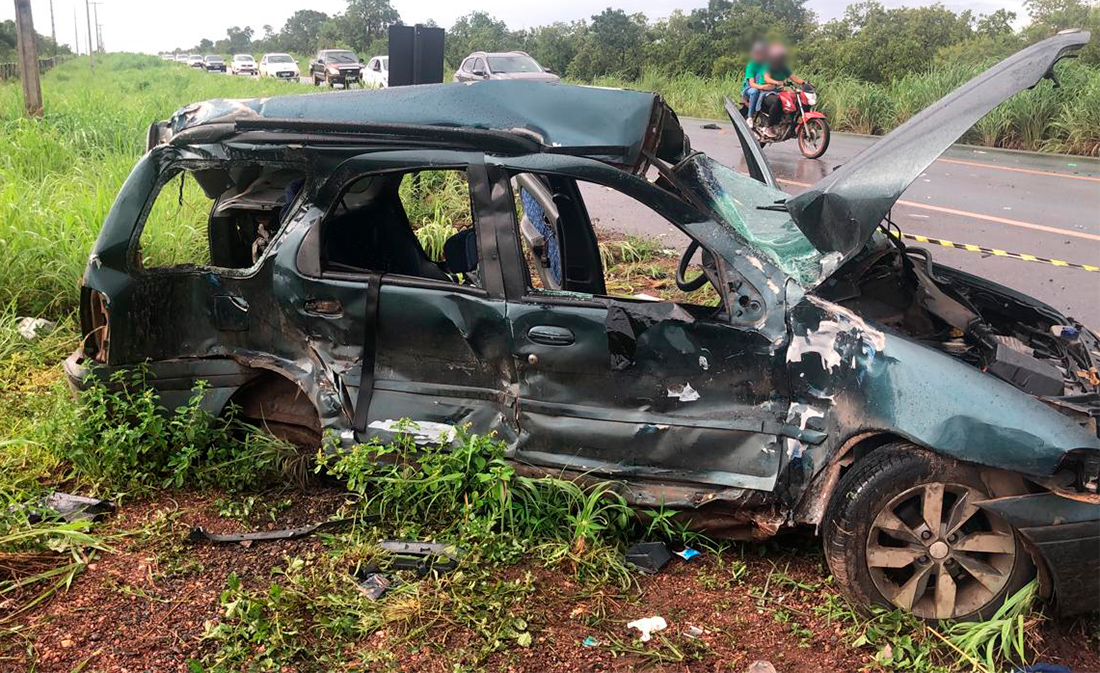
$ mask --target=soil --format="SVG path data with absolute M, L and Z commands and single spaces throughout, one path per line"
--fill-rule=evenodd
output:
M 743 545 L 721 554 L 706 553 L 687 563 L 676 557 L 659 574 L 640 577 L 637 591 L 582 592 L 566 569 L 548 570 L 536 561 L 502 570 L 504 579 L 533 573 L 535 590 L 522 606 L 535 616 L 528 627 L 534 638 L 529 648 L 516 646 L 489 658 L 485 670 L 540 673 L 575 671 L 744 671 L 754 660 L 769 660 L 780 673 L 875 671 L 875 649 L 854 647 L 846 623 L 819 610 L 834 593 L 815 539 L 797 534 L 766 545 Z M 19 634 L 0 641 L 0 670 L 147 672 L 188 671 L 186 661 L 212 652 L 214 645 L 201 639 L 205 623 L 222 615 L 219 597 L 231 572 L 246 586 L 265 587 L 272 582 L 272 569 L 285 566 L 289 558 L 322 553 L 326 546 L 316 537 L 243 546 L 187 543 L 186 534 L 196 525 L 210 532 L 244 532 L 247 527 L 239 521 L 218 516 L 217 494 L 177 494 L 123 506 L 98 532 L 132 532 L 112 539 L 113 553 L 100 554 L 75 580 L 70 588 L 21 619 Z M 1074 671 L 1100 671 L 1100 652 L 1079 621 L 1047 621 L 1038 628 L 1041 661 L 1068 665 Z M 455 669 L 447 648 L 462 646 L 461 630 L 419 646 L 394 639 L 381 630 L 353 645 L 358 652 L 375 649 L 396 655 L 398 670 L 447 672 Z M 288 503 L 281 511 L 253 516 L 266 521 L 260 529 L 287 528 L 327 519 L 345 500 L 341 491 L 323 490 L 261 496 L 260 501 Z M 625 624 L 649 616 L 662 616 L 669 626 L 644 645 Z

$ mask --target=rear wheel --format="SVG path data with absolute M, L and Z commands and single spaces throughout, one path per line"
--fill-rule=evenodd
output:
M 939 457 L 905 442 L 880 448 L 854 466 L 839 482 L 825 518 L 824 543 L 827 561 L 842 590 L 857 602 L 901 608 L 925 620 L 986 620 L 1034 575 L 1034 568 L 1017 535 L 1008 523 L 974 504 L 990 496 L 977 468 Z
M 320 86 L 320 80 L 315 76 L 317 75 L 312 75 L 313 83 L 315 87 Z
M 798 129 L 798 143 L 800 150 L 805 157 L 815 159 L 823 155 L 828 148 L 831 137 L 831 130 L 826 120 L 822 118 L 812 118 L 805 121 Z

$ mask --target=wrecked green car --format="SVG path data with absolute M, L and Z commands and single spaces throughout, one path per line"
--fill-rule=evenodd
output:
M 122 188 L 89 259 L 82 290 L 83 344 L 65 363 L 72 384 L 145 362 L 166 407 L 183 403 L 198 380 L 209 382 L 204 405 L 215 414 L 229 406 L 279 436 L 314 449 L 326 434 L 337 447 L 411 431 L 430 450 L 444 450 L 458 426 L 500 438 L 520 471 L 613 481 L 631 504 L 676 508 L 686 523 L 730 538 L 765 538 L 791 526 L 816 527 L 823 535 L 828 563 L 843 589 L 858 601 L 899 606 L 929 620 L 985 618 L 1033 576 L 1064 613 L 1100 606 L 1100 526 L 1097 341 L 1094 334 L 1039 301 L 936 263 L 881 226 L 904 188 L 953 141 L 996 104 L 1052 73 L 1054 64 L 1086 43 L 1088 33 L 1072 32 L 1034 44 L 919 114 L 857 158 L 796 197 L 783 193 L 739 116 L 733 115 L 750 175 L 738 173 L 691 149 L 674 113 L 655 94 L 516 81 L 497 81 L 196 104 L 151 127 L 148 150 Z M 689 239 L 676 282 L 697 304 L 610 293 L 583 184 L 638 202 Z M 429 255 L 410 224 L 407 197 L 430 188 L 439 171 L 458 175 L 471 225 L 443 231 L 442 255 Z M 201 240 L 187 260 L 157 256 L 154 243 L 171 239 L 179 213 L 199 216 Z M 191 208 L 185 196 L 201 190 L 210 210 Z

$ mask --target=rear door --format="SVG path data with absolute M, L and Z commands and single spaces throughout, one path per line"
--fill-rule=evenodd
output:
M 448 441 L 459 426 L 478 433 L 494 432 L 505 441 L 514 437 L 509 391 L 513 380 L 503 286 L 494 265 L 480 262 L 475 270 L 449 279 L 440 260 L 438 230 L 446 230 L 446 239 L 472 227 L 476 237 L 477 260 L 495 259 L 495 238 L 483 235 L 501 205 L 492 203 L 494 196 L 490 176 L 477 153 L 414 152 L 382 152 L 348 161 L 318 195 L 316 208 L 322 213 L 298 255 L 300 311 L 318 354 L 343 394 L 355 440 L 389 439 L 405 420 L 413 422 L 417 436 L 425 442 Z M 418 194 L 430 196 L 445 191 L 453 195 L 462 189 L 470 221 L 443 223 L 432 218 L 431 207 L 413 203 Z M 396 240 L 419 247 L 413 253 L 423 256 L 417 268 L 378 266 L 405 253 L 356 255 L 356 246 Z M 406 238 L 362 236 L 346 227 L 350 215 L 356 229 L 421 229 L 422 244 L 409 232 Z M 378 196 L 356 196 L 351 191 L 363 182 L 363 195 L 378 189 Z M 498 187 L 494 198 L 505 199 L 508 195 Z M 461 210 L 462 204 L 454 200 L 450 207 Z
M 756 332 L 733 326 L 721 307 L 699 305 L 609 293 L 600 254 L 583 196 L 572 179 L 559 176 L 540 176 L 549 184 L 561 224 L 564 292 L 535 288 L 530 270 L 524 279 L 510 281 L 508 310 L 519 395 L 517 418 L 521 436 L 515 457 L 535 464 L 616 476 L 652 477 L 762 490 L 773 489 L 781 460 L 786 402 L 783 363 L 778 361 L 769 340 Z M 631 202 L 630 219 L 656 215 L 671 226 L 678 226 L 677 217 L 693 217 L 681 203 L 643 180 L 623 179 L 623 174 L 606 167 L 608 181 L 590 192 L 617 186 Z M 502 257 L 502 267 L 531 268 L 520 258 L 510 261 Z

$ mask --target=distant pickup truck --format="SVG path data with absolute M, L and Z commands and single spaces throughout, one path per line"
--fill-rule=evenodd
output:
M 352 84 L 359 83 L 362 87 L 362 64 L 353 51 L 330 49 L 319 51 L 310 64 L 310 75 L 314 85 L 319 86 L 323 83 L 327 83 L 331 88 L 338 84 L 347 88 Z

